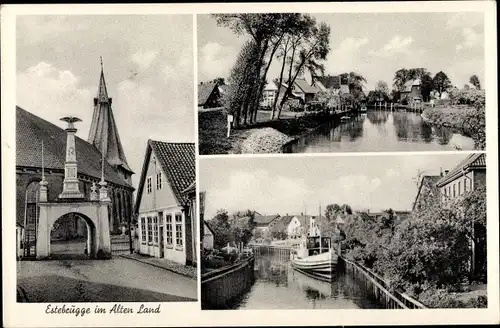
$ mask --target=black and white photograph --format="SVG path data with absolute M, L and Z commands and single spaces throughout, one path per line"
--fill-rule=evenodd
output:
M 485 150 L 485 82 L 484 14 L 480 12 L 399 12 L 395 13 L 329 13 L 325 14 L 287 13 L 252 14 L 247 13 L 198 15 L 198 91 L 199 151 L 200 155 L 255 153 L 326 153 L 351 152 Z
M 192 17 L 188 15 L 86 16 L 71 15 L 61 16 L 40 15 L 17 17 L 16 115 L 16 202 L 17 302 L 146 302 L 195 301 L 197 297 L 196 264 L 196 199 L 193 93 Z M 182 29 L 183 35 L 176 34 L 175 29 Z
M 204 158 L 200 160 L 200 190 L 204 193 L 202 254 L 201 259 L 202 281 L 202 309 L 418 309 L 441 308 L 487 308 L 486 223 L 486 155 L 482 153 L 465 154 L 317 157 L 232 158 Z
M 2 5 L 0 9 L 2 182 L 2 275 L 5 327 L 154 327 L 305 326 L 487 324 L 500 322 L 497 45 L 496 2 L 482 1 L 301 2 L 133 4 L 48 4 Z

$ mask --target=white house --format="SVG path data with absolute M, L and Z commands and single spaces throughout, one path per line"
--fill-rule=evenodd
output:
M 273 104 L 278 94 L 278 86 L 272 81 L 268 83 L 267 83 L 263 91 L 262 98 L 260 104 L 263 107 L 269 107 L 273 106 Z
M 195 149 L 193 143 L 172 143 L 148 140 L 135 206 L 135 211 L 138 215 L 138 225 L 139 253 L 159 258 L 164 258 L 184 265 L 196 262 L 195 245 L 195 227 L 193 215 L 194 211 L 189 208 L 193 205 L 191 197 L 185 191 L 195 182 Z

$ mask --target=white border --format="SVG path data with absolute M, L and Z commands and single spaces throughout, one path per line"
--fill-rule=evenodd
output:
M 498 233 L 499 229 L 498 194 L 498 163 L 497 130 L 496 21 L 496 3 L 489 1 L 480 2 L 476 1 L 439 2 L 429 1 L 425 2 L 359 3 L 273 3 L 234 4 L 112 5 L 14 5 L 1 7 L 2 73 L 1 77 L 2 115 L 2 207 L 4 252 L 3 261 L 3 297 L 4 325 L 8 327 L 107 326 L 170 326 L 287 325 L 406 324 L 500 323 L 499 307 L 498 278 Z M 476 11 L 485 13 L 485 77 L 487 113 L 488 217 L 488 309 L 404 310 L 305 310 L 201 311 L 199 302 L 179 303 L 162 303 L 162 313 L 158 315 L 116 315 L 75 317 L 68 315 L 45 315 L 45 304 L 15 304 L 16 268 L 14 241 L 15 211 L 15 181 L 13 172 L 15 167 L 15 74 L 16 61 L 15 54 L 15 15 L 22 14 L 203 14 L 214 12 L 243 12 L 301 12 L 318 13 L 333 12 L 337 13 L 358 12 L 449 12 Z M 302 156 L 375 156 L 390 153 L 344 153 L 340 154 L 302 154 Z M 195 56 L 194 65 L 194 85 L 197 85 L 197 65 Z M 196 41 L 192 49 L 196 55 Z M 192 109 L 197 112 L 197 101 Z M 196 26 L 192 33 L 196 37 Z M 194 90 L 193 95 L 196 100 L 197 94 Z M 140 303 L 126 303 L 131 305 Z

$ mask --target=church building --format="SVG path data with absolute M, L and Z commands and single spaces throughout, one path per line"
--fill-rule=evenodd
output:
M 42 165 L 48 186 L 48 202 L 60 202 L 59 194 L 62 189 L 65 176 L 65 169 L 67 134 L 65 130 L 31 113 L 27 110 L 16 106 L 16 185 L 17 247 L 19 256 L 31 256 L 35 255 L 36 236 L 36 225 L 40 215 L 39 198 L 39 183 L 42 179 Z M 94 108 L 88 142 L 75 136 L 75 146 L 77 153 L 78 170 L 77 174 L 78 184 L 84 200 L 90 199 L 92 185 L 100 183 L 102 172 L 108 187 L 108 195 L 111 200 L 108 209 L 109 231 L 118 233 L 131 219 L 133 204 L 133 189 L 131 177 L 134 173 L 128 165 L 120 140 L 117 127 L 111 107 L 112 100 L 108 95 L 102 65 L 97 96 L 93 101 Z M 78 220 L 78 214 L 72 214 L 54 224 L 51 237 L 57 239 L 86 238 L 85 221 Z M 102 168 L 102 158 L 104 158 L 104 164 Z

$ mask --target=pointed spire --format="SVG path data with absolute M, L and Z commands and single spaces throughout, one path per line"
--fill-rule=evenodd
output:
M 97 97 L 99 102 L 108 102 L 109 100 L 104 75 L 103 69 L 103 65 L 102 56 L 100 57 L 101 69 L 100 80 L 98 88 L 98 93 Z
M 133 172 L 128 165 L 120 139 L 117 126 L 115 120 L 112 109 L 112 99 L 108 95 L 103 70 L 103 66 L 102 57 L 100 57 L 101 70 L 97 96 L 94 100 L 94 110 L 88 138 L 88 142 L 94 145 L 101 153 L 109 164 L 115 168 L 122 171 L 127 182 Z

